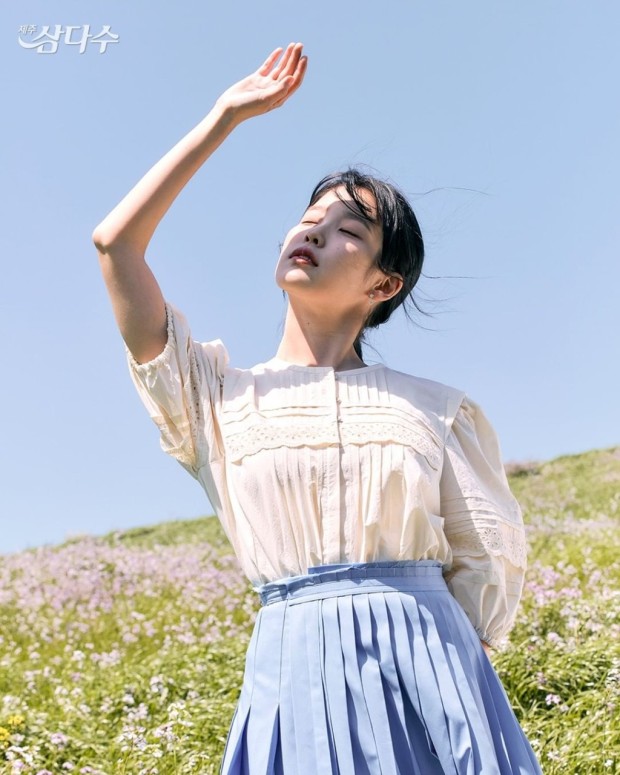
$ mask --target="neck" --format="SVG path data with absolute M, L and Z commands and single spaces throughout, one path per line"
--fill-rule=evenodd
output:
M 365 365 L 354 350 L 353 344 L 361 326 L 358 315 L 347 317 L 332 318 L 323 310 L 318 313 L 314 311 L 296 309 L 289 297 L 283 336 L 276 354 L 277 359 L 304 366 L 329 366 L 337 370 L 355 369 Z

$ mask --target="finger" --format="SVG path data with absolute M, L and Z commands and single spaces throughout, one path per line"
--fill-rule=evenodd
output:
M 293 93 L 298 89 L 302 82 L 305 69 L 305 63 L 301 69 L 299 78 L 297 79 L 293 76 L 288 76 L 279 82 L 280 88 L 274 95 L 276 100 L 272 106 L 274 108 L 279 107 L 292 96 Z
M 298 43 L 300 44 L 296 44 L 288 61 L 281 74 L 281 77 L 286 76 L 293 75 L 296 71 L 301 58 L 303 44 Z
M 291 79 L 290 82 L 287 86 L 287 92 L 286 96 L 287 98 L 293 94 L 300 86 L 304 78 L 307 67 L 307 57 L 302 57 L 299 62 L 294 74 L 287 77 Z
M 275 69 L 272 74 L 273 79 L 278 79 L 288 64 L 295 47 L 295 43 L 291 43 L 286 49 L 280 61 Z
M 308 57 L 303 55 L 300 59 L 296 68 L 295 72 L 292 74 L 295 80 L 295 84 L 298 85 L 300 84 L 304 77 L 307 69 L 308 61 Z
M 269 71 L 283 50 L 282 47 L 279 47 L 274 50 L 260 67 L 260 68 L 256 71 L 262 75 L 266 75 Z
M 294 45 L 290 55 L 278 74 L 278 77 L 282 78 L 294 74 L 300 59 L 303 46 L 299 43 Z
M 282 55 L 280 60 L 271 73 L 271 77 L 275 80 L 279 78 L 284 68 L 288 62 L 292 51 L 291 46 L 294 44 L 290 44 L 287 48 Z
M 305 76 L 308 63 L 308 57 L 306 56 L 301 57 L 293 74 L 286 76 L 280 78 L 279 83 L 283 85 L 284 89 L 283 99 L 286 99 L 299 88 Z

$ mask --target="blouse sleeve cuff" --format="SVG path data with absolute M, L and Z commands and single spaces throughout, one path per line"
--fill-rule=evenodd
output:
M 484 641 L 487 644 L 494 649 L 499 649 L 503 641 L 503 638 L 499 638 L 492 636 L 481 628 L 476 626 L 473 626 L 480 640 Z

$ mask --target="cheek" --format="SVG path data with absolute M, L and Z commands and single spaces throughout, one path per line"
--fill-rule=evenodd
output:
M 285 236 L 283 241 L 279 243 L 279 254 L 278 258 L 277 265 L 278 266 L 282 264 L 286 261 L 286 257 L 291 250 L 291 235 L 290 233 Z
M 289 245 L 291 241 L 295 236 L 299 230 L 298 228 L 293 228 L 288 231 L 284 238 L 280 243 L 280 256 L 281 256 L 288 251 Z
M 278 279 L 279 275 L 286 272 L 285 266 L 287 261 L 287 256 L 291 249 L 290 244 L 291 241 L 295 235 L 295 229 L 291 229 L 285 236 L 283 241 L 279 243 L 279 255 L 275 267 L 275 278 Z

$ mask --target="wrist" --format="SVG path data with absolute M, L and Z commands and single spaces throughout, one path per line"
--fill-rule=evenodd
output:
M 244 119 L 239 108 L 233 105 L 229 102 L 221 97 L 216 100 L 211 112 L 215 114 L 216 119 L 226 127 L 232 130 L 241 123 Z

